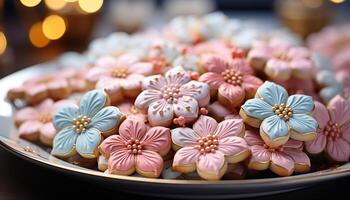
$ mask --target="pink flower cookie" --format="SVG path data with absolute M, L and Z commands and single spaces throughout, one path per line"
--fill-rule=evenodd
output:
M 141 110 L 137 108 L 132 104 L 134 103 L 128 102 L 127 101 L 122 103 L 121 103 L 117 105 L 117 106 L 122 113 L 128 118 L 137 118 L 145 122 L 146 124 L 147 120 L 147 114 Z
M 172 124 L 174 118 L 180 117 L 187 122 L 194 121 L 198 116 L 199 108 L 205 106 L 209 103 L 210 98 L 208 85 L 206 83 L 190 80 L 190 74 L 179 67 L 170 70 L 163 76 L 159 75 L 149 76 L 143 80 L 143 92 L 139 94 L 135 101 L 135 106 L 140 109 L 147 110 L 148 120 L 152 126 L 168 126 Z
M 263 82 L 258 78 L 253 75 L 253 71 L 243 58 L 235 58 L 232 60 L 226 60 L 220 57 L 212 56 L 211 58 L 204 67 L 208 72 L 200 76 L 199 81 L 203 82 L 208 84 L 210 88 L 211 94 L 216 94 L 218 91 L 218 98 L 219 102 L 228 107 L 233 108 L 240 106 L 243 102 L 246 99 L 254 97 L 255 93 L 258 88 Z
M 328 155 L 330 159 L 340 162 L 345 162 L 349 160 L 350 154 L 350 102 L 341 97 L 342 96 L 337 95 L 328 103 L 327 107 L 319 102 L 315 102 L 315 109 L 313 112 L 313 117 L 319 122 L 319 126 L 315 140 L 305 143 L 306 151 L 312 154 L 318 154 L 324 152 Z
M 162 157 L 168 153 L 171 147 L 170 132 L 168 128 L 157 126 L 158 127 L 153 127 L 147 130 L 146 124 L 142 121 L 135 118 L 129 118 L 122 123 L 119 129 L 119 135 L 113 135 L 104 140 L 99 147 L 101 154 L 108 158 L 108 171 L 113 174 L 126 175 L 132 175 L 135 171 L 139 174 L 146 177 L 155 178 L 159 177 L 163 169 L 163 161 Z
M 112 104 L 118 103 L 122 100 L 124 96 L 133 98 L 137 96 L 141 91 L 141 82 L 144 78 L 144 77 L 153 73 L 153 64 L 146 62 L 140 62 L 137 56 L 129 54 L 125 54 L 116 58 L 109 56 L 102 57 L 96 61 L 96 66 L 89 71 L 86 76 L 87 81 L 91 84 L 95 84 L 95 87 L 99 89 L 105 89 L 110 98 Z
M 44 144 L 48 146 L 52 146 L 52 141 L 57 132 L 53 125 L 51 121 L 52 119 L 52 115 L 55 111 L 61 107 L 66 104 L 71 103 L 71 101 L 67 100 L 61 100 L 55 103 L 52 99 L 46 99 L 38 105 L 34 107 L 26 107 L 18 111 L 15 115 L 14 119 L 16 124 L 19 128 L 19 136 L 24 139 L 31 141 L 35 141 L 39 139 Z
M 217 123 L 213 118 L 203 115 L 193 124 L 193 129 L 185 127 L 173 129 L 171 132 L 172 134 L 173 149 L 177 151 L 174 157 L 173 164 L 173 170 L 185 173 L 193 172 L 196 170 L 201 177 L 208 180 L 219 180 L 226 172 L 228 163 L 237 163 L 248 157 L 250 153 L 247 143 L 242 137 L 244 133 L 244 125 L 242 120 L 236 119 L 227 120 Z
M 290 140 L 283 145 L 278 147 L 272 148 L 266 145 L 257 132 L 251 131 L 246 131 L 244 138 L 250 146 L 251 156 L 248 161 L 248 168 L 255 170 L 264 170 L 269 169 L 276 174 L 280 176 L 289 176 L 295 172 L 300 173 L 304 173 L 309 171 L 311 166 L 310 160 L 306 153 L 302 152 L 303 142 L 294 140 Z
M 311 53 L 308 48 L 302 47 L 290 47 L 283 41 L 275 39 L 277 40 L 263 41 L 258 41 L 251 50 L 248 54 L 248 60 L 252 66 L 258 69 L 264 70 L 265 74 L 270 78 L 274 80 L 280 81 L 284 81 L 289 80 L 292 76 L 301 79 L 311 79 L 315 69 L 314 64 L 311 59 Z

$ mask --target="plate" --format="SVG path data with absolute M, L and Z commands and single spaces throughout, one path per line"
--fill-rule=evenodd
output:
M 5 99 L 8 89 L 19 85 L 28 78 L 51 72 L 58 69 L 56 63 L 52 62 L 37 65 L 20 71 L 6 77 L 0 80 L 0 124 L 1 128 L 0 135 L 0 146 L 1 146 L 14 154 L 41 166 L 49 168 L 56 171 L 80 177 L 87 180 L 113 189 L 131 193 L 136 193 L 140 195 L 177 198 L 206 199 L 211 198 L 215 199 L 253 197 L 269 195 L 296 190 L 334 179 L 350 175 L 350 163 L 329 169 L 306 174 L 287 177 L 257 179 L 239 180 L 206 181 L 200 180 L 178 180 L 156 179 L 128 176 L 109 175 L 101 172 L 80 167 L 61 160 L 51 156 L 49 152 L 39 146 L 21 139 L 17 137 L 16 129 L 13 124 L 13 119 L 14 108 Z

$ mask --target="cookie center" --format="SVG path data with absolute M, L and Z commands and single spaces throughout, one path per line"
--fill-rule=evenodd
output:
M 275 52 L 273 53 L 273 57 L 274 57 L 278 59 L 286 61 L 290 61 L 290 58 L 286 52 Z
M 178 97 L 179 99 L 182 95 L 181 96 L 180 86 L 178 85 L 166 85 L 168 86 L 164 86 L 161 90 L 162 96 L 168 103 L 177 103 Z
M 50 122 L 52 118 L 50 113 L 48 112 L 42 112 L 44 113 L 40 113 L 40 115 L 38 117 L 38 121 L 43 122 L 41 123 L 46 123 Z
M 226 69 L 225 71 L 220 74 L 224 77 L 225 82 L 226 82 L 233 85 L 238 86 L 240 86 L 242 82 L 242 75 L 238 72 L 232 69 Z
M 272 107 L 272 111 L 282 119 L 285 121 L 287 121 L 293 116 L 293 112 L 292 108 L 288 105 L 286 105 L 283 103 L 279 105 L 277 104 L 276 104 Z
M 215 152 L 218 148 L 218 143 L 219 145 L 218 139 L 216 135 L 208 135 L 207 137 L 203 137 L 197 140 L 198 143 L 199 144 L 194 147 L 199 150 L 201 154 L 210 153 L 215 153 Z
M 142 142 L 141 142 L 137 139 L 135 139 L 131 137 L 131 138 L 126 141 L 125 144 L 126 147 L 128 151 L 128 153 L 136 155 L 139 154 L 143 153 L 142 152 L 143 147 L 142 146 Z
M 331 140 L 335 140 L 341 137 L 342 135 L 341 129 L 339 125 L 337 124 L 339 123 L 334 123 L 333 121 L 329 121 L 324 129 L 324 134 L 327 138 Z
M 283 146 L 275 147 L 276 148 L 270 147 L 266 144 L 265 144 L 263 145 L 265 149 L 271 152 L 280 151 L 278 152 L 283 152 L 284 151 L 284 147 Z
M 113 77 L 118 78 L 126 78 L 127 74 L 128 76 L 127 69 L 127 68 L 122 67 L 118 67 L 114 69 L 113 68 L 112 75 Z
M 80 133 L 86 131 L 86 129 L 90 123 L 91 122 L 91 118 L 88 117 L 83 115 L 79 115 L 77 118 L 73 119 L 73 127 L 75 131 L 75 132 Z

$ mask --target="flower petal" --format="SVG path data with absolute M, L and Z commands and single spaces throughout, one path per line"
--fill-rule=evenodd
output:
M 198 117 L 198 104 L 197 100 L 191 97 L 185 96 L 180 98 L 179 98 L 176 104 L 173 104 L 173 107 L 175 115 L 179 117 L 179 116 L 183 116 L 186 120 L 187 121 L 191 121 Z
M 281 86 L 272 82 L 266 81 L 265 81 L 263 85 L 259 87 L 259 88 L 257 91 L 258 96 L 264 101 L 268 103 L 273 106 L 273 105 L 277 104 L 279 105 L 283 103 L 286 103 L 288 98 L 288 94 L 286 90 Z
M 309 168 L 311 165 L 310 158 L 308 157 L 306 153 L 305 153 L 301 150 L 297 149 L 287 148 L 282 151 L 287 154 L 289 156 L 294 160 L 295 164 L 304 165 L 308 166 Z
M 142 83 L 143 89 L 146 89 L 159 90 L 166 85 L 167 85 L 167 83 L 164 77 L 160 75 L 152 75 L 154 76 L 149 76 L 144 79 Z
M 21 124 L 18 130 L 19 135 L 20 137 L 31 141 L 39 139 L 38 138 L 40 130 L 43 125 L 44 124 L 39 121 L 33 120 L 29 120 L 31 121 L 27 121 Z
M 306 133 L 315 133 L 317 130 L 318 124 L 316 120 L 312 117 L 308 115 L 302 114 L 293 114 L 293 116 L 289 119 L 288 123 L 292 129 L 301 134 Z
M 130 90 L 141 90 L 142 82 L 142 81 L 145 77 L 143 75 L 137 74 L 130 74 L 122 83 L 122 87 L 127 93 Z
M 174 68 L 166 72 L 165 76 L 164 76 L 166 80 L 167 84 L 177 84 L 182 85 L 190 81 L 191 79 L 189 73 L 188 73 L 184 70 L 181 68 Z
M 348 123 L 344 124 L 341 128 L 342 134 L 343 139 L 344 139 L 348 142 L 350 143 L 350 123 Z
M 292 70 L 288 62 L 283 60 L 273 58 L 269 60 L 268 60 L 265 67 L 264 72 L 271 78 L 275 80 L 281 81 L 285 81 L 291 78 Z
M 99 89 L 95 89 L 84 94 L 80 101 L 80 105 L 79 108 L 80 114 L 91 118 L 108 103 L 108 97 L 106 93 L 103 90 Z
M 104 154 L 107 156 L 115 152 L 116 152 L 121 149 L 125 149 L 125 145 L 126 139 L 124 138 L 120 135 L 112 135 L 107 138 L 100 144 L 99 148 L 102 152 Z
M 145 149 L 148 150 L 149 150 L 164 154 L 169 153 L 164 151 L 170 150 L 169 149 L 171 141 L 170 136 L 170 131 L 168 128 L 157 126 L 159 127 L 153 127 L 149 129 L 141 140 L 143 143 Z
M 192 97 L 198 101 L 200 107 L 202 107 L 208 104 L 210 99 L 209 95 L 209 88 L 208 84 L 196 81 L 191 81 L 181 86 L 180 89 L 182 95 Z
M 202 82 L 207 83 L 209 86 L 211 91 L 214 91 L 218 89 L 220 85 L 224 83 L 224 79 L 222 75 L 212 72 L 208 72 L 203 74 L 199 77 L 199 81 Z
M 168 104 L 164 99 L 161 99 L 151 104 L 150 105 L 148 108 L 148 119 L 152 126 L 167 126 L 171 124 L 174 115 L 173 106 L 172 104 Z
M 117 93 L 121 91 L 121 86 L 124 81 L 124 79 L 115 78 L 109 77 L 104 77 L 100 79 L 99 79 L 96 84 L 95 88 L 104 90 L 110 95 Z
M 129 153 L 127 149 L 118 149 L 112 153 L 108 160 L 108 168 L 110 173 L 113 174 L 129 175 L 133 173 L 134 173 L 135 167 L 135 157 L 134 155 Z
M 327 146 L 326 147 L 326 151 L 329 156 L 334 160 L 340 162 L 346 162 L 349 160 L 350 152 L 350 148 L 349 143 L 348 143 L 344 140 L 341 138 L 338 139 L 333 141 L 334 140 L 328 140 Z
M 147 89 L 149 90 L 145 90 L 138 95 L 135 101 L 135 106 L 141 109 L 145 109 L 149 107 L 150 105 L 151 104 L 161 99 L 162 98 L 161 93 L 160 91 L 152 89 Z
M 205 137 L 209 135 L 209 134 L 213 134 L 217 128 L 218 124 L 216 120 L 208 116 L 202 115 L 201 115 L 198 120 L 194 123 L 193 128 L 194 132 L 199 136 L 201 137 Z
M 312 77 L 313 73 L 314 73 L 315 67 L 313 63 L 310 59 L 293 59 L 289 64 L 292 70 L 293 70 L 292 72 L 294 76 L 303 79 L 307 79 L 311 77 Z
M 62 129 L 66 127 L 74 125 L 73 124 L 73 119 L 77 117 L 79 115 L 79 111 L 77 106 L 73 104 L 72 104 L 62 107 L 55 112 L 53 116 L 53 123 L 56 129 Z
M 153 64 L 148 62 L 139 62 L 137 63 L 136 63 L 132 65 L 128 68 L 129 71 L 136 74 L 148 75 L 152 74 L 153 70 Z
M 337 124 L 342 125 L 345 123 L 350 122 L 350 102 L 339 95 L 337 95 L 329 102 L 328 107 L 330 114 L 331 120 L 334 122 L 339 123 Z
M 72 128 L 73 127 L 66 127 L 58 132 L 53 141 L 53 146 L 51 154 L 56 155 L 54 156 L 65 157 L 69 156 L 73 153 L 75 153 L 75 145 L 78 135 Z
M 278 167 L 280 167 L 286 170 L 286 173 L 281 173 L 277 171 L 274 171 L 275 173 L 283 176 L 290 175 L 294 172 L 295 163 L 294 163 L 293 159 L 286 154 L 287 153 L 281 152 L 272 152 L 271 155 L 271 160 L 272 164 Z M 273 170 L 273 169 L 274 168 L 270 169 Z
M 77 151 L 82 157 L 87 158 L 95 158 L 97 153 L 97 148 L 101 142 L 102 141 L 102 137 L 100 131 L 96 129 L 92 128 L 91 128 L 89 129 L 88 129 L 84 132 L 80 133 L 77 139 L 76 144 L 76 149 Z
M 321 103 L 316 101 L 314 104 L 315 104 L 315 108 L 312 114 L 313 118 L 318 122 L 319 126 L 321 129 L 325 128 L 325 127 L 330 119 L 328 111 L 326 107 Z
M 245 102 L 243 106 L 242 104 L 242 108 L 247 115 L 251 117 L 253 117 L 262 120 L 275 114 L 274 113 L 272 110 L 272 106 L 261 99 L 256 98 L 254 99 L 250 99 Z
M 183 147 L 186 146 L 193 146 L 197 145 L 197 141 L 201 136 L 191 129 L 186 127 L 179 127 L 181 128 L 176 128 L 172 130 L 171 131 L 172 142 L 176 145 Z
M 254 145 L 250 147 L 251 153 L 251 158 L 250 156 L 248 167 L 252 169 L 259 170 L 266 170 L 269 166 L 271 158 L 271 153 L 267 149 L 260 145 Z
M 305 142 L 305 149 L 308 153 L 313 154 L 318 154 L 324 151 L 325 148 L 327 144 L 327 138 L 323 133 L 319 132 L 316 134 L 316 138 L 314 140 Z
M 284 120 L 279 118 L 277 115 L 272 115 L 274 116 L 269 117 L 264 120 L 263 121 L 260 128 L 261 129 L 272 139 L 274 139 L 287 136 L 289 131 L 289 128 L 287 124 Z
M 184 147 L 180 149 L 175 153 L 173 163 L 173 167 L 180 166 L 185 166 L 194 165 L 198 159 L 200 155 L 199 151 L 193 147 Z
M 28 107 L 21 109 L 16 113 L 15 114 L 14 119 L 17 125 L 29 120 L 34 120 L 39 114 L 39 113 L 35 108 L 31 107 Z
M 263 81 L 256 77 L 251 75 L 244 75 L 242 79 L 242 85 L 244 89 L 246 94 L 246 98 L 253 98 L 256 93 L 258 88 L 263 84 Z
M 137 63 L 139 59 L 136 55 L 130 54 L 123 54 L 117 58 L 116 61 L 115 65 L 119 67 L 126 67 L 126 68 L 130 69 L 130 68 L 133 64 Z
M 242 101 L 242 98 L 243 100 L 245 96 L 245 92 L 241 86 L 235 86 L 227 83 L 224 83 L 219 87 L 218 92 L 218 93 L 226 99 L 230 101 L 231 102 Z
M 285 148 L 301 149 L 303 148 L 303 142 L 301 141 L 296 140 L 292 139 L 290 139 L 282 146 Z
M 149 177 L 157 178 L 161 174 L 163 167 L 163 160 L 161 156 L 157 153 L 149 150 L 142 150 L 142 154 L 137 155 L 136 158 L 136 171 L 140 174 L 144 176 Z
M 200 156 L 197 164 L 197 169 L 203 172 L 208 173 L 214 174 L 218 175 L 225 163 L 225 159 L 224 154 L 219 151 L 214 152 L 216 153 L 210 153 L 204 154 Z
M 97 114 L 92 117 L 90 124 L 92 127 L 97 129 L 102 132 L 110 131 L 111 130 L 117 126 L 120 122 L 122 115 L 123 117 L 123 113 L 121 113 L 117 107 L 111 106 L 107 106 L 100 110 Z
M 300 114 L 311 113 L 314 108 L 314 104 L 313 99 L 311 96 L 296 94 L 298 95 L 293 95 L 288 98 L 287 105 L 288 105 L 293 109 L 293 113 L 296 114 Z
M 226 137 L 219 140 L 218 151 L 222 152 L 224 155 L 229 156 L 233 155 L 233 156 L 238 154 L 249 149 L 249 147 L 247 143 L 243 138 L 235 136 L 228 136 L 230 137 Z
M 227 63 L 222 57 L 216 56 L 211 56 L 205 61 L 204 65 L 203 65 L 206 70 L 210 72 L 219 73 L 223 72 L 226 69 Z
M 257 145 L 263 146 L 264 145 L 264 141 L 261 138 L 258 132 L 257 132 L 250 130 L 246 130 L 245 133 L 244 138 L 246 141 L 250 146 Z
M 219 123 L 214 133 L 216 135 L 220 138 L 224 138 L 234 136 L 242 136 L 245 128 L 244 124 L 242 119 L 227 119 L 229 120 L 225 120 Z
M 119 129 L 119 133 L 123 138 L 128 139 L 132 138 L 140 140 L 143 138 L 147 131 L 147 127 L 145 123 L 141 120 L 139 120 L 135 118 L 128 118 L 120 125 Z
M 52 146 L 52 142 L 57 133 L 57 131 L 51 122 L 44 124 L 43 125 L 40 129 L 40 138 L 41 142 L 49 146 Z

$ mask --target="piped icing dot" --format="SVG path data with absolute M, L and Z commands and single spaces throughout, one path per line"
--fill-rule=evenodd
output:
M 202 137 L 196 141 L 199 143 L 194 147 L 199 150 L 201 154 L 211 153 L 215 153 L 215 152 L 218 148 L 218 143 L 219 145 L 218 139 L 216 135 L 209 135 L 205 137 Z
M 283 103 L 279 105 L 277 104 L 276 104 L 272 107 L 272 111 L 282 119 L 285 121 L 288 121 L 293 115 L 293 111 L 291 107 L 290 106 Z
M 224 78 L 225 82 L 226 82 L 228 83 L 236 86 L 240 86 L 242 82 L 242 75 L 238 72 L 232 69 L 227 69 L 221 74 Z
M 75 132 L 80 133 L 86 131 L 86 130 L 89 125 L 91 121 L 91 118 L 88 117 L 83 115 L 79 115 L 78 117 L 73 119 L 73 130 L 74 128 Z
M 169 103 L 173 103 L 176 104 L 179 97 L 180 98 L 182 96 L 181 93 L 180 86 L 176 84 L 172 84 L 174 85 L 168 85 L 164 86 L 161 90 L 162 97 Z
M 131 137 L 131 138 L 126 141 L 125 140 L 125 145 L 128 151 L 128 153 L 136 155 L 138 154 L 142 154 L 142 148 L 143 150 L 142 143 L 139 139 L 135 139 Z
M 338 123 L 336 123 L 332 121 L 328 121 L 327 125 L 325 126 L 324 131 L 323 130 L 325 137 L 326 135 L 329 140 L 335 140 L 343 136 L 342 135 L 341 129 Z
M 123 67 L 119 67 L 114 69 L 113 68 L 112 75 L 113 77 L 118 78 L 126 78 L 127 74 L 128 76 L 127 70 L 128 69 Z

